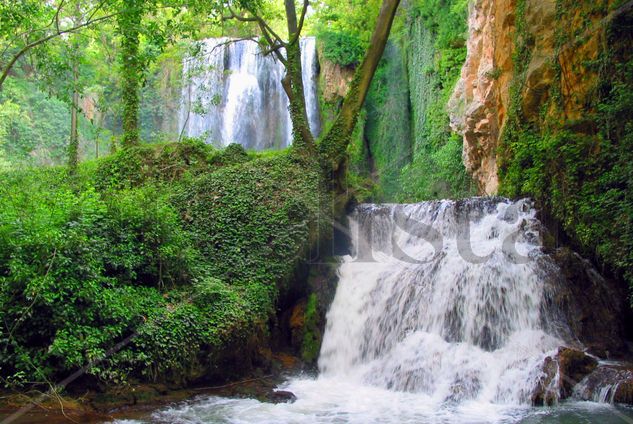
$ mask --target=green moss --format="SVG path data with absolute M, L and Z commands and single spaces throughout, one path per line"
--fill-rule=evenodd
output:
M 619 15 L 609 22 L 604 35 L 606 40 L 597 60 L 581 64 L 585 71 L 598 77 L 598 85 L 589 90 L 584 102 L 583 118 L 576 121 L 568 119 L 564 104 L 571 99 L 564 97 L 561 85 L 564 77 L 558 60 L 553 59 L 556 77 L 548 92 L 548 102 L 542 106 L 540 115 L 527 120 L 521 106 L 526 70 L 533 48 L 524 18 L 525 0 L 517 3 L 517 48 L 514 58 L 516 74 L 511 91 L 511 101 L 507 125 L 501 140 L 498 158 L 502 194 L 510 196 L 533 196 L 561 225 L 563 231 L 577 244 L 577 248 L 610 268 L 633 284 L 633 203 L 631 199 L 633 167 L 633 145 L 631 117 L 633 113 L 633 62 L 630 38 L 626 33 L 633 19 L 630 12 Z M 587 26 L 607 13 L 606 2 L 582 5 L 580 26 L 572 24 L 578 16 L 578 7 L 569 0 L 559 0 L 557 4 L 556 55 L 585 41 L 595 33 L 586 31 Z
M 313 363 L 317 360 L 321 343 L 321 337 L 319 326 L 318 301 L 317 295 L 313 293 L 309 297 L 306 305 L 304 331 L 301 352 L 302 359 L 307 363 Z
M 407 202 L 443 198 L 465 197 L 474 194 L 473 184 L 462 163 L 462 140 L 450 131 L 447 105 L 459 76 L 466 54 L 465 40 L 467 7 L 464 1 L 428 1 L 414 3 L 408 28 L 407 60 L 408 76 L 410 88 L 411 119 L 413 144 L 413 155 L 411 163 L 403 167 L 400 178 L 401 190 L 396 199 Z
M 400 174 L 402 168 L 411 161 L 412 142 L 411 136 L 408 80 L 402 48 L 394 42 L 389 42 L 386 48 L 380 65 L 374 77 L 365 105 L 367 116 L 364 128 L 364 139 L 368 154 L 368 165 L 377 187 L 373 197 L 375 201 L 393 201 L 401 189 Z

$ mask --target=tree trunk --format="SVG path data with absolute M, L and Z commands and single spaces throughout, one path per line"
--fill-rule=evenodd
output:
M 78 55 L 80 50 L 76 37 L 72 37 L 71 45 L 72 51 L 70 56 L 72 63 L 72 87 L 71 110 L 71 116 L 70 137 L 68 149 L 68 164 L 70 176 L 76 174 L 79 160 L 78 112 L 79 108 L 79 59 Z M 80 4 L 77 2 L 75 12 L 75 25 L 81 21 L 81 13 Z
M 333 126 L 319 145 L 319 152 L 325 171 L 329 173 L 333 181 L 339 181 L 345 168 L 347 148 L 358 119 L 358 116 L 366 98 L 372 80 L 378 65 L 381 59 L 387 42 L 400 0 L 383 0 L 375 28 L 370 41 L 370 46 L 361 65 L 357 69 L 349 91 L 345 99 L 341 110 Z
M 123 138 L 122 143 L 124 147 L 131 147 L 139 144 L 139 132 L 138 123 L 139 119 L 140 89 L 142 74 L 142 64 L 139 54 L 139 35 L 144 5 L 144 0 L 127 0 L 123 9 L 118 17 L 119 29 L 122 37 L 121 56 L 123 87 Z
M 73 65 L 73 89 L 71 111 L 71 118 L 70 139 L 68 151 L 68 162 L 69 172 L 72 176 L 76 173 L 79 160 L 78 155 L 79 146 L 78 127 L 79 92 L 77 87 L 78 81 L 78 67 L 75 58 L 75 62 Z
M 303 76 L 301 58 L 300 40 L 297 34 L 299 30 L 297 22 L 296 10 L 294 0 L 285 0 L 285 6 L 289 38 L 290 41 L 286 47 L 287 62 L 286 67 L 286 75 L 282 83 L 285 91 L 289 99 L 291 119 L 293 126 L 293 148 L 299 151 L 305 151 L 312 154 L 315 150 L 315 143 L 309 125 L 303 85 Z

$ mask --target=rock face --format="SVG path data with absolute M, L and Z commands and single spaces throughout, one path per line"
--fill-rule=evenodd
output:
M 576 335 L 590 353 L 604 359 L 620 358 L 627 350 L 623 341 L 624 337 L 623 322 L 627 321 L 630 311 L 627 306 L 627 294 L 625 289 L 620 285 L 600 275 L 590 262 L 569 249 L 561 248 L 554 252 L 553 257 L 567 282 L 561 285 L 561 289 L 554 300 L 558 309 L 562 312 L 570 326 L 572 333 Z
M 630 364 L 620 364 L 618 365 L 611 365 L 601 366 L 582 380 L 574 389 L 574 397 L 583 400 L 599 402 L 603 402 L 629 404 L 633 404 L 633 366 Z
M 321 47 L 318 47 L 318 52 L 320 68 L 320 89 L 322 98 L 327 102 L 336 102 L 344 98 L 347 93 L 355 72 L 354 68 L 347 67 L 343 67 L 326 59 L 322 53 Z
M 561 347 L 555 356 L 548 356 L 544 361 L 542 369 L 542 376 L 537 386 L 532 394 L 532 403 L 537 406 L 552 405 L 558 401 L 568 398 L 572 395 L 574 387 L 586 376 L 592 373 L 598 365 L 597 361 L 583 352 L 565 347 Z
M 477 0 L 469 6 L 469 38 L 467 44 L 467 57 L 454 93 L 449 103 L 449 111 L 451 118 L 451 127 L 464 137 L 464 146 L 463 157 L 466 168 L 478 183 L 480 191 L 485 194 L 495 194 L 498 189 L 496 154 L 497 143 L 504 123 L 509 102 L 509 93 L 507 89 L 512 76 L 513 65 L 512 59 L 515 18 L 515 0 Z
M 519 91 L 522 118 L 530 122 L 537 122 L 542 114 L 547 112 L 547 104 L 550 94 L 550 88 L 554 82 L 560 83 L 564 114 L 560 120 L 581 121 L 586 113 L 586 105 L 596 87 L 597 71 L 591 67 L 601 52 L 600 41 L 604 35 L 604 26 L 599 23 L 608 17 L 589 1 L 562 7 L 578 9 L 571 18 L 564 21 L 557 17 L 556 0 L 523 0 L 521 9 L 517 0 L 476 0 L 469 6 L 469 35 L 467 45 L 467 57 L 453 95 L 448 106 L 451 117 L 451 127 L 463 136 L 464 144 L 463 157 L 465 166 L 477 182 L 481 194 L 496 194 L 499 188 L 497 150 L 507 122 L 512 83 L 518 78 L 525 80 Z M 580 34 L 578 41 L 561 46 L 556 46 L 556 33 L 563 26 Z M 527 44 L 527 51 L 513 59 L 519 38 Z M 518 25 L 522 25 L 523 33 L 517 38 Z M 522 67 L 524 74 L 518 75 L 517 64 Z

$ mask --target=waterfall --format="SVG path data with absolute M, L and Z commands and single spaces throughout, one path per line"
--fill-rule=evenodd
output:
M 296 394 L 296 403 L 272 404 L 251 399 L 205 396 L 155 412 L 148 422 L 165 423 L 334 423 L 470 423 L 602 422 L 616 423 L 633 416 L 633 412 L 603 404 L 567 403 L 555 408 L 534 408 L 530 406 L 534 388 L 545 381 L 549 395 L 559 395 L 560 368 L 550 382 L 543 380 L 546 358 L 555 354 L 559 346 L 576 343 L 564 314 L 557 310 L 562 283 L 560 269 L 542 249 L 540 224 L 530 200 L 514 202 L 497 198 L 477 198 L 454 201 L 437 201 L 406 205 L 358 205 L 349 216 L 351 250 L 342 258 L 336 294 L 329 311 L 319 362 L 320 373 L 315 379 L 301 374 L 278 387 Z M 612 401 L 617 387 L 608 382 L 629 376 L 627 369 L 605 368 L 600 374 L 592 373 L 576 387 L 577 399 Z
M 179 122 L 184 135 L 191 137 L 203 137 L 206 141 L 219 147 L 234 143 L 238 143 L 249 149 L 285 148 L 292 143 L 292 126 L 288 109 L 288 100 L 281 83 L 285 70 L 282 64 L 271 55 L 263 56 L 257 43 L 247 40 L 232 40 L 225 37 L 202 40 L 200 53 L 183 61 L 183 78 L 182 103 Z M 303 77 L 308 119 L 312 132 L 316 137 L 320 132 L 320 121 L 317 94 L 318 63 L 316 53 L 316 40 L 312 37 L 301 39 Z
M 391 390 L 426 394 L 439 403 L 473 400 L 486 403 L 509 404 L 527 403 L 540 375 L 544 358 L 563 343 L 565 325 L 557 321 L 556 311 L 548 311 L 546 299 L 553 289 L 547 278 L 548 274 L 558 272 L 555 265 L 542 253 L 535 210 L 526 200 L 515 203 L 506 200 L 477 198 L 460 201 L 438 201 L 407 205 L 361 205 L 349 216 L 353 254 L 345 257 L 340 268 L 340 282 L 329 312 L 319 363 L 322 376 L 355 381 Z

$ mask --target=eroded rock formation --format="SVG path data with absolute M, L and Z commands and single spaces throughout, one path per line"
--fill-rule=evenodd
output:
M 337 102 L 344 98 L 348 90 L 354 75 L 355 69 L 351 67 L 344 67 L 327 60 L 322 53 L 322 46 L 318 46 L 318 51 L 320 70 L 320 93 L 323 99 L 327 102 Z
M 543 114 L 554 113 L 548 102 L 553 84 L 559 84 L 563 115 L 555 117 L 562 122 L 574 122 L 582 126 L 588 101 L 595 92 L 598 80 L 598 73 L 594 65 L 603 47 L 605 24 L 618 10 L 612 10 L 612 0 L 604 7 L 584 2 L 573 5 L 574 13 L 567 13 L 563 19 L 558 12 L 556 0 L 477 0 L 469 6 L 467 56 L 461 75 L 449 104 L 452 128 L 463 136 L 464 142 L 463 156 L 465 165 L 476 181 L 482 194 L 496 194 L 499 187 L 497 150 L 507 122 L 513 82 L 521 81 L 518 91 L 521 118 L 529 122 L 538 123 Z M 562 29 L 579 34 L 574 41 L 561 45 L 557 44 L 557 33 Z M 524 44 L 526 49 L 516 56 L 518 44 Z M 523 73 L 518 76 L 519 68 Z
M 512 59 L 515 18 L 515 0 L 478 0 L 470 5 L 468 22 L 469 34 L 467 45 L 467 58 L 449 106 L 452 128 L 464 136 L 464 164 L 477 182 L 482 193 L 493 194 L 497 192 L 498 186 L 496 152 L 499 135 L 504 123 L 509 102 L 509 93 L 507 88 L 512 77 L 513 64 Z

